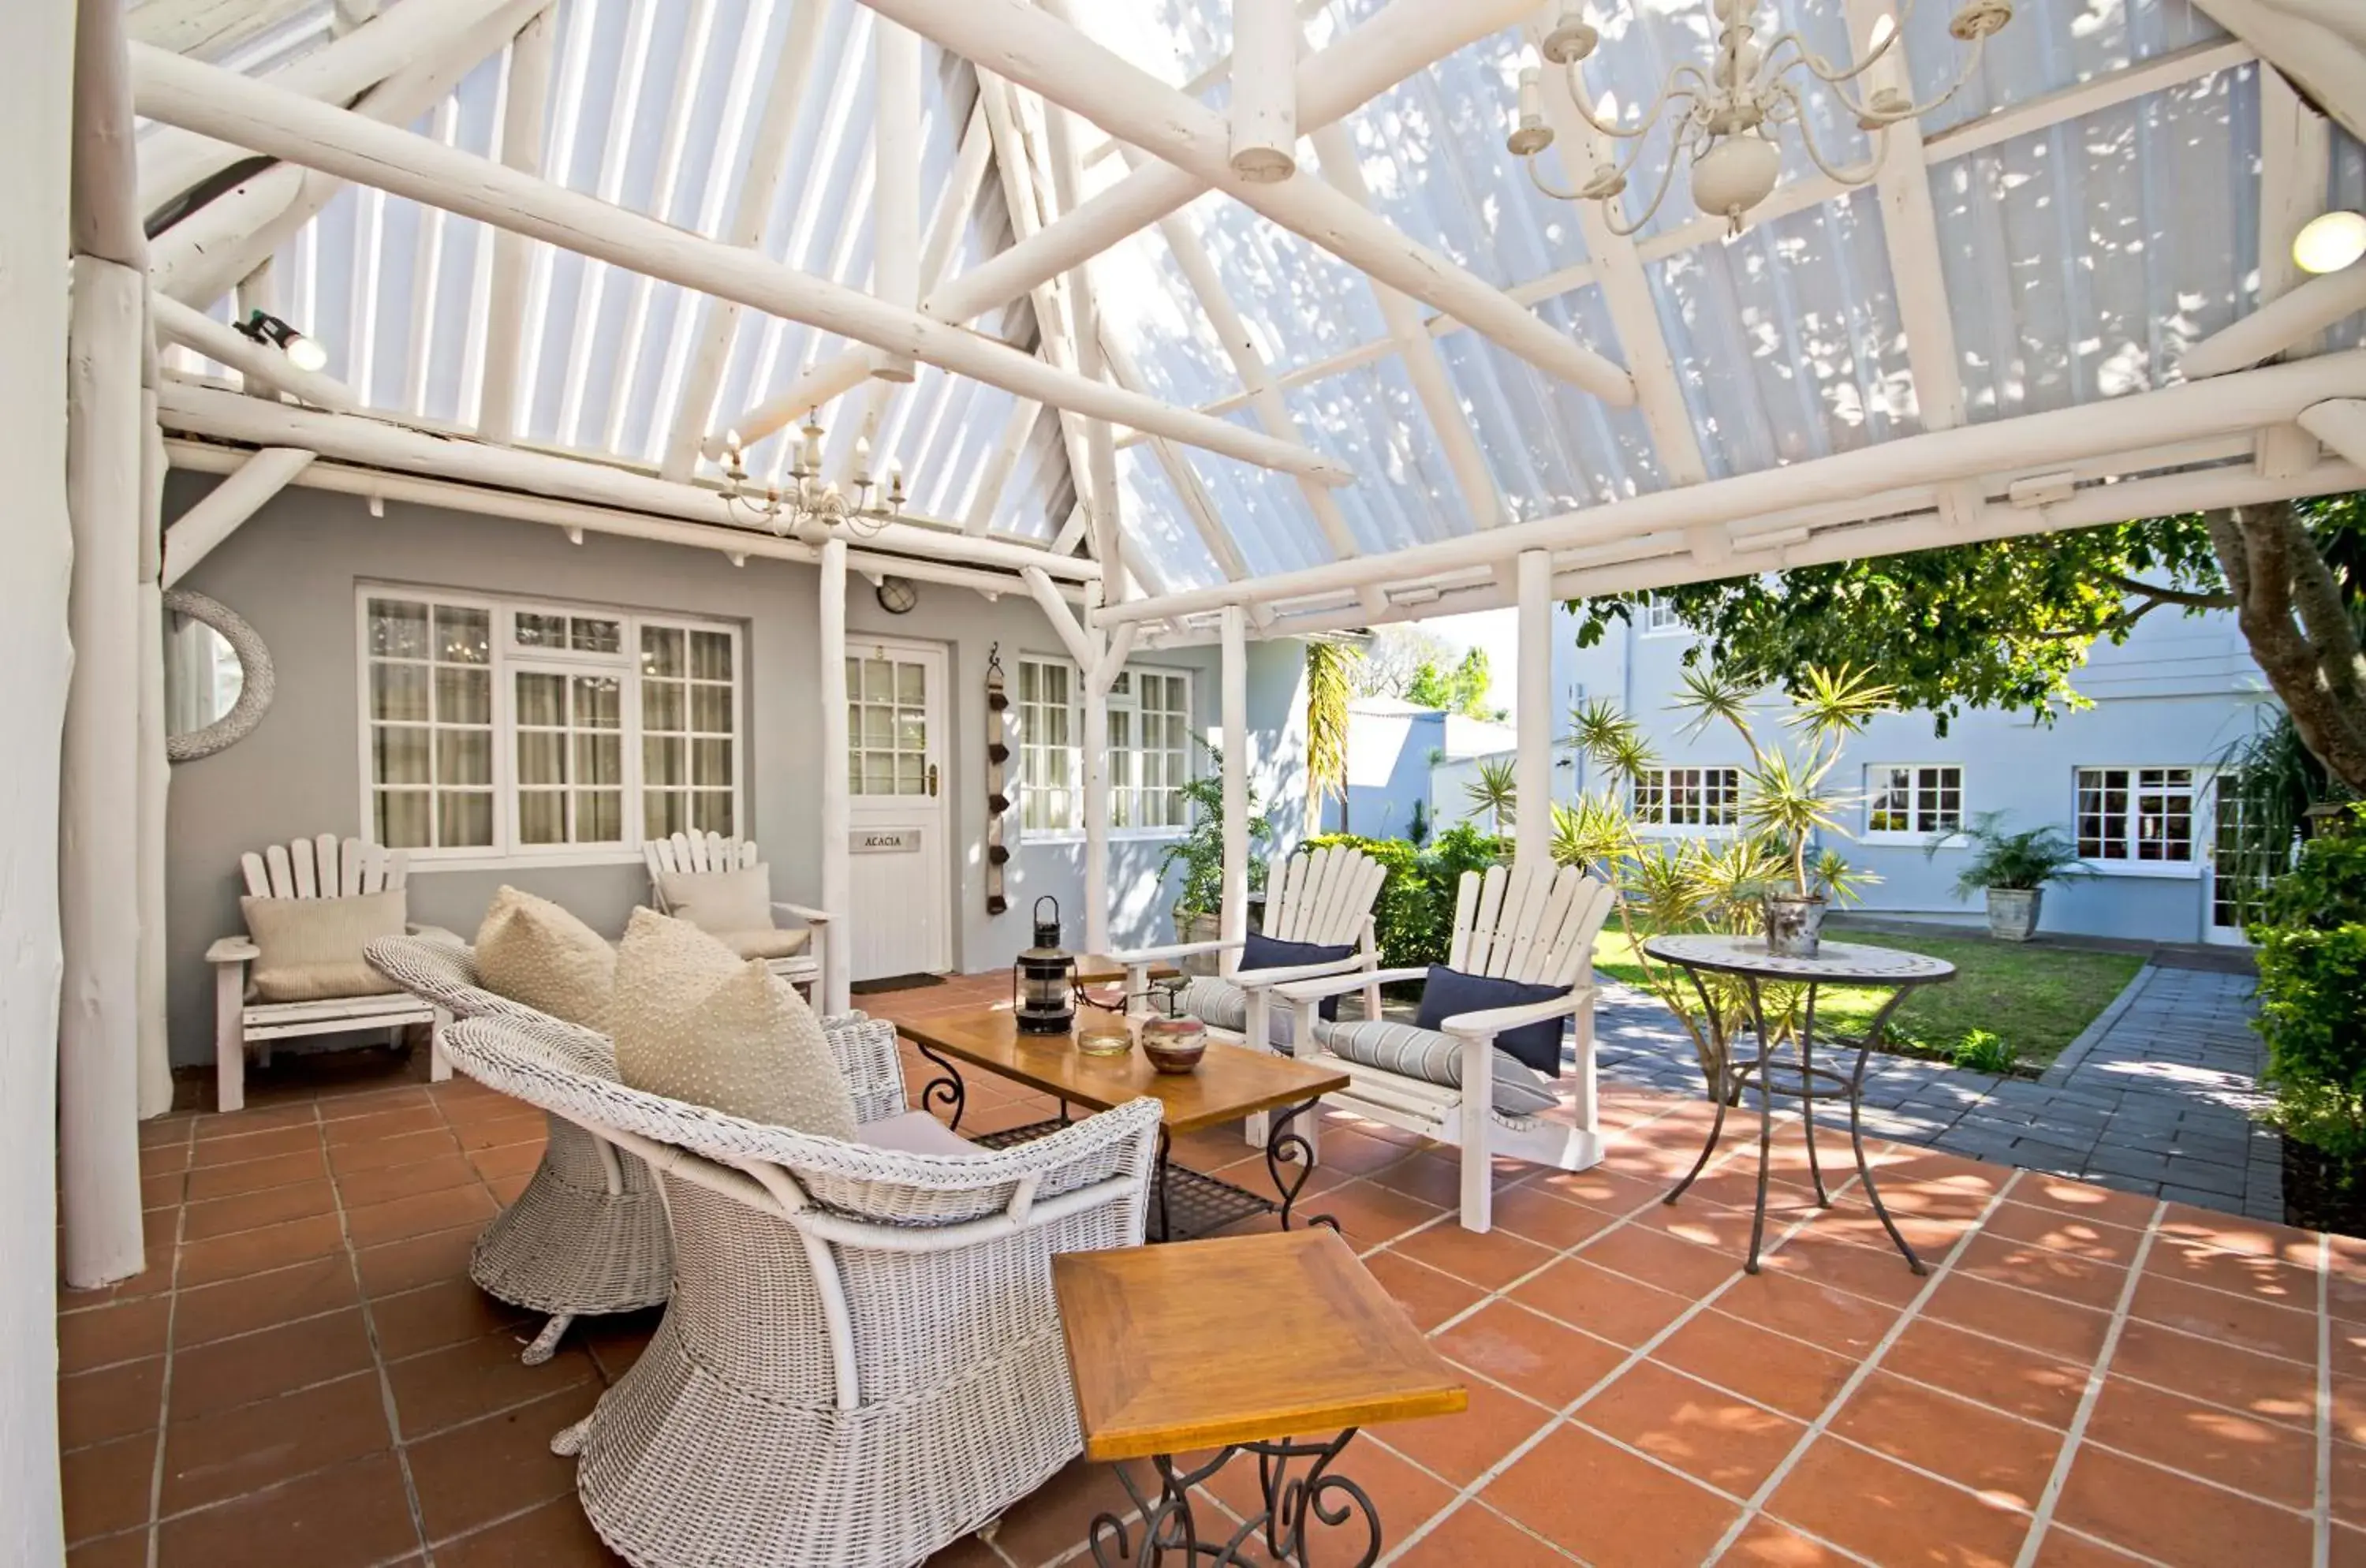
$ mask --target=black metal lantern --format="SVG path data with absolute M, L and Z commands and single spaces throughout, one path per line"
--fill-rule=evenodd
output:
M 1060 947 L 1061 930 L 1057 900 L 1047 895 L 1035 901 L 1033 945 L 1018 955 L 1013 967 L 1013 999 L 1016 1026 L 1020 1033 L 1059 1034 L 1069 1032 L 1075 1019 L 1074 997 L 1076 969 L 1075 957 Z M 1051 906 L 1051 917 L 1044 919 L 1044 906 Z

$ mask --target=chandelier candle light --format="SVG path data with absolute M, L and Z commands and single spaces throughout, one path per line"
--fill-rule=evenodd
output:
M 1650 106 L 1630 124 L 1600 115 L 1585 87 L 1581 67 L 1600 44 L 1600 32 L 1575 9 L 1563 11 L 1538 46 L 1544 61 L 1564 72 L 1574 109 L 1594 131 L 1616 141 L 1631 143 L 1624 157 L 1603 161 L 1574 191 L 1556 187 L 1538 172 L 1536 158 L 1555 141 L 1542 112 L 1540 67 L 1524 64 L 1518 73 L 1518 101 L 1507 148 L 1526 160 L 1533 184 L 1555 199 L 1597 201 L 1612 231 L 1625 237 L 1639 231 L 1664 203 L 1678 163 L 1689 155 L 1693 199 L 1702 214 L 1727 218 L 1731 234 L 1740 234 L 1749 212 L 1772 194 L 1781 173 L 1780 130 L 1790 125 L 1816 167 L 1844 186 L 1863 186 L 1876 179 L 1886 151 L 1889 126 L 1927 113 L 1955 96 L 1977 66 L 1985 42 L 2012 19 L 2010 0 L 1969 0 L 1950 18 L 1949 32 L 1968 47 L 1954 79 L 1933 97 L 1919 104 L 1892 85 L 1852 96 L 1849 88 L 1894 50 L 1915 0 L 1906 0 L 1865 58 L 1843 71 L 1812 51 L 1797 32 L 1785 31 L 1761 45 L 1748 0 L 1711 0 L 1718 31 L 1708 70 L 1689 62 L 1673 69 Z M 1813 78 L 1873 137 L 1873 153 L 1861 166 L 1836 166 L 1814 141 L 1803 96 Z M 1616 200 L 1625 192 L 1653 130 L 1665 119 L 1672 127 L 1667 156 L 1642 211 L 1628 222 Z
M 734 429 L 725 434 L 725 482 L 722 492 L 727 511 L 747 515 L 783 536 L 811 527 L 832 529 L 840 526 L 861 537 L 873 537 L 901 514 L 907 497 L 900 465 L 890 464 L 887 482 L 874 504 L 873 493 L 877 485 L 871 472 L 869 441 L 859 437 L 855 446 L 851 494 L 822 478 L 824 432 L 814 410 L 803 426 L 795 462 L 788 471 L 793 485 L 785 491 L 776 487 L 750 488 L 739 434 Z

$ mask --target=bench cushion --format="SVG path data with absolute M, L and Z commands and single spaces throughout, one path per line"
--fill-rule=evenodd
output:
M 808 945 L 811 932 L 803 929 L 786 931 L 766 928 L 760 930 L 730 930 L 713 932 L 740 958 L 767 960 L 793 957 L 804 953 Z
M 340 897 L 292 898 L 242 897 L 241 905 L 250 935 L 259 951 L 250 975 L 250 999 L 265 1003 L 296 1003 L 389 994 L 401 988 L 366 964 L 362 949 L 370 940 L 403 934 L 407 914 L 406 894 L 400 888 L 376 894 Z
M 1448 1088 L 1460 1088 L 1463 1043 L 1459 1038 L 1415 1025 L 1390 1021 L 1358 1021 L 1325 1026 L 1320 1039 L 1334 1055 L 1346 1061 Z M 1497 1047 L 1493 1062 L 1493 1108 L 1502 1114 L 1516 1116 L 1535 1115 L 1560 1103 L 1548 1079 Z
M 1246 1038 L 1248 997 L 1245 989 L 1230 981 L 1217 976 L 1194 976 L 1178 997 L 1179 1009 L 1211 1028 Z M 1268 1045 L 1287 1053 L 1293 1040 L 1295 1009 L 1279 998 L 1268 998 Z
M 658 879 L 659 891 L 669 913 L 712 934 L 769 931 L 774 924 L 771 904 L 771 878 L 768 865 L 760 863 L 726 871 L 659 873 Z

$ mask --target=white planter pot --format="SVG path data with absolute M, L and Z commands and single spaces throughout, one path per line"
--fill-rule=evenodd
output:
M 1990 934 L 1997 939 L 2017 942 L 2029 941 L 2037 927 L 2042 899 L 2042 889 L 1989 888 L 1986 893 L 1988 919 Z

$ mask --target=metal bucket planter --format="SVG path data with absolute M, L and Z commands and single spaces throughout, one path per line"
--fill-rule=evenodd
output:
M 1178 944 L 1218 941 L 1221 935 L 1221 919 L 1216 911 L 1206 911 L 1186 916 L 1177 908 L 1172 915 Z M 1219 972 L 1221 954 L 1208 953 L 1184 957 L 1177 962 L 1177 967 L 1187 976 L 1216 976 Z
M 2030 940 L 2037 926 L 2042 900 L 2042 890 L 1991 887 L 1986 890 L 1987 912 L 1990 935 L 2003 941 L 2021 942 Z
M 1821 921 L 1828 908 L 1828 901 L 1820 896 L 1769 895 L 1765 897 L 1763 915 L 1768 951 L 1778 957 L 1814 958 L 1819 953 Z

